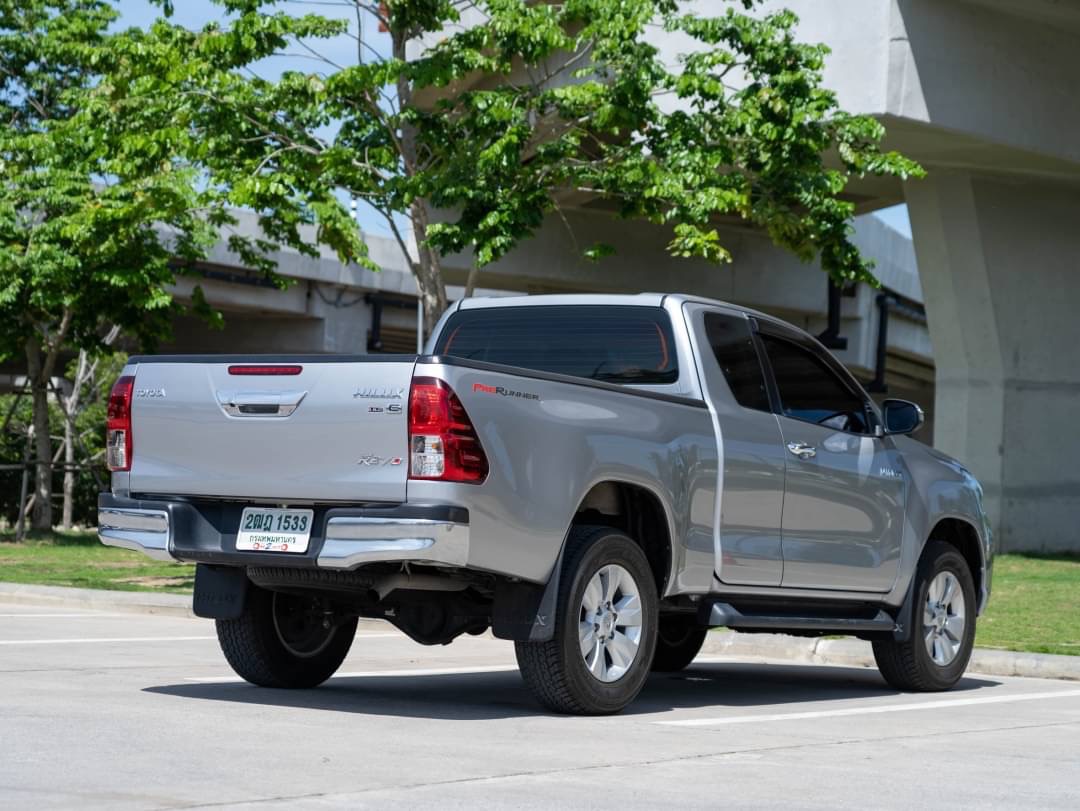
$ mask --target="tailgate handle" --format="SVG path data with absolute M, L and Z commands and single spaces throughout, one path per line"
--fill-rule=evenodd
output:
M 288 417 L 296 410 L 306 395 L 307 391 L 291 390 L 293 391 L 218 391 L 216 395 L 220 406 L 229 416 L 242 417 Z

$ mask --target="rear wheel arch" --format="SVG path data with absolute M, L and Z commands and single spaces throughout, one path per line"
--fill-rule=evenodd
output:
M 660 496 L 648 487 L 620 480 L 606 480 L 594 484 L 581 500 L 572 520 L 572 525 L 608 526 L 623 532 L 642 548 L 654 575 L 658 594 L 662 599 L 673 576 L 673 535 L 670 515 Z

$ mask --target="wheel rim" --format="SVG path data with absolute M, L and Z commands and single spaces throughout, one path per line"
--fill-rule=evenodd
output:
M 284 648 L 292 655 L 299 658 L 310 658 L 316 656 L 327 648 L 334 636 L 336 628 L 318 600 L 294 596 L 276 592 L 273 596 L 272 614 L 276 633 Z
M 616 681 L 626 674 L 637 658 L 642 632 L 642 611 L 640 591 L 632 575 L 622 566 L 612 564 L 601 568 L 593 575 L 585 589 L 579 613 L 579 637 L 581 654 L 591 675 L 599 681 L 609 683 Z
M 924 606 L 924 641 L 928 652 L 935 664 L 943 667 L 952 663 L 958 655 L 963 644 L 966 621 L 965 602 L 961 585 L 955 574 L 950 571 L 942 571 L 933 578 L 927 591 L 926 602 Z

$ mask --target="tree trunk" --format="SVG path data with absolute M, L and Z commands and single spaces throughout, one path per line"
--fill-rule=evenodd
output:
M 427 203 L 420 199 L 413 203 L 410 212 L 420 260 L 414 267 L 419 292 L 423 305 L 425 334 L 430 335 L 439 319 L 445 311 L 448 305 L 446 289 L 441 270 L 441 264 L 437 253 L 426 246 L 428 219 Z
M 39 339 L 35 336 L 27 341 L 26 348 L 29 382 L 31 390 L 35 448 L 35 498 L 31 521 L 33 530 L 48 531 L 53 525 L 52 504 L 52 447 L 49 423 L 48 396 L 48 378 L 46 374 L 44 354 Z
M 62 528 L 66 530 L 71 530 L 73 526 L 73 504 L 76 480 L 75 463 L 74 430 L 72 418 L 66 418 L 64 429 L 64 457 L 65 467 L 63 483 Z
M 75 437 L 76 427 L 75 422 L 78 414 L 81 390 L 86 382 L 88 359 L 86 351 L 80 350 L 77 368 L 70 396 L 64 399 L 64 456 L 65 466 L 63 484 L 62 526 L 66 531 L 73 528 L 73 506 L 77 475 L 75 469 Z
M 446 290 L 438 254 L 427 245 L 427 229 L 430 221 L 427 200 L 417 199 L 411 203 L 409 214 L 418 251 L 418 261 L 412 265 L 424 311 L 424 333 L 430 335 L 447 306 Z M 416 127 L 406 122 L 401 125 L 398 142 L 405 173 L 410 177 L 416 175 L 418 162 Z M 391 31 L 393 57 L 403 61 L 407 59 L 406 47 L 409 37 L 408 31 Z M 410 105 L 412 89 L 407 76 L 399 75 L 396 88 L 399 107 L 403 109 Z
M 477 284 L 480 271 L 479 267 L 474 264 L 469 271 L 463 296 L 465 298 L 470 298 L 474 295 Z
M 32 423 L 28 428 L 22 456 L 23 466 L 19 502 L 19 508 L 16 525 L 15 536 L 16 543 L 23 541 L 25 536 L 26 510 L 29 485 L 29 464 L 32 456 L 31 447 L 33 443 L 34 430 Z

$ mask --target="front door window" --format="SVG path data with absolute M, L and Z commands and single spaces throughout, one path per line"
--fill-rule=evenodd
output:
M 867 405 L 863 399 L 849 388 L 823 361 L 810 351 L 791 342 L 768 335 L 762 335 L 779 392 L 783 412 L 785 416 L 823 426 L 853 433 L 870 433 Z

